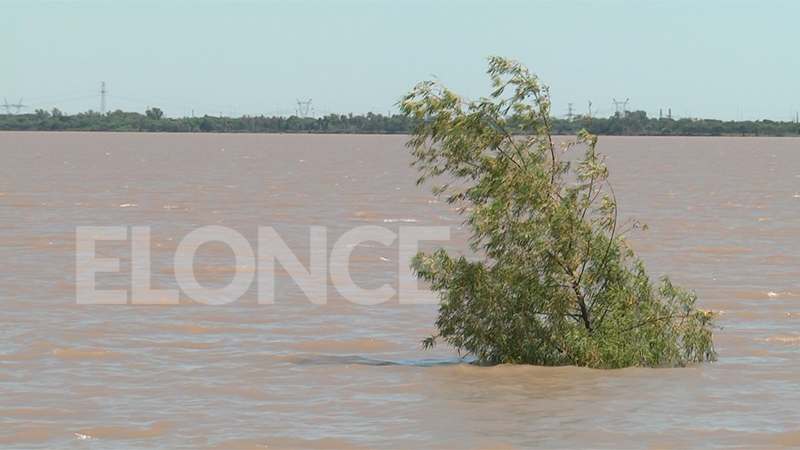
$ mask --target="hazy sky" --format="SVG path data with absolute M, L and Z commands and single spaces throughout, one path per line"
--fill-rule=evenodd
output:
M 158 105 L 170 116 L 213 114 L 291 114 L 298 100 L 312 99 L 315 114 L 397 111 L 393 104 L 417 82 L 436 76 L 450 88 L 474 98 L 489 93 L 485 56 L 495 54 L 521 60 L 551 87 L 554 115 L 564 115 L 570 101 L 578 112 L 586 112 L 590 100 L 600 115 L 610 115 L 615 110 L 611 99 L 630 99 L 629 110 L 643 109 L 652 116 L 671 107 L 673 116 L 786 120 L 800 109 L 800 2 L 633 2 L 536 2 L 396 2 L 382 1 L 270 2 L 145 2 L 12 2 L 0 1 L 0 96 L 15 104 L 21 100 L 32 109 L 57 107 L 70 113 L 100 108 L 100 82 L 107 82 L 107 108 L 140 111 Z

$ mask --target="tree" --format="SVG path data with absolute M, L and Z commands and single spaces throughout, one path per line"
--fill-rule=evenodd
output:
M 443 175 L 449 180 L 433 188 L 433 192 L 458 205 L 471 232 L 470 245 L 478 260 L 451 255 L 441 248 L 432 254 L 419 253 L 411 261 L 416 276 L 430 283 L 431 289 L 439 292 L 438 334 L 422 341 L 426 349 L 441 339 L 485 364 L 512 363 L 551 365 L 576 365 L 603 368 L 634 366 L 679 366 L 716 359 L 712 341 L 713 313 L 695 307 L 696 296 L 676 286 L 664 275 L 656 288 L 641 262 L 626 241 L 625 234 L 642 226 L 636 222 L 617 223 L 617 203 L 602 156 L 595 151 L 597 138 L 582 130 L 576 139 L 557 148 L 551 136 L 550 98 L 548 88 L 518 62 L 491 56 L 488 70 L 494 89 L 490 97 L 468 102 L 436 82 L 421 82 L 398 103 L 402 111 L 416 122 L 409 143 L 420 176 L 418 184 Z M 586 147 L 583 158 L 574 163 L 561 160 L 561 153 L 576 146 Z
M 163 111 L 159 108 L 155 107 L 153 108 L 147 109 L 145 115 L 149 118 L 155 120 L 160 120 L 163 116 Z

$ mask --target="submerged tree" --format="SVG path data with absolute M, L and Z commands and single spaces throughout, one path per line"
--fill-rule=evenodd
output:
M 471 233 L 471 247 L 480 257 L 476 260 L 452 256 L 441 248 L 432 254 L 419 253 L 411 262 L 415 273 L 441 295 L 436 335 L 422 341 L 425 348 L 435 345 L 437 337 L 486 364 L 515 363 L 550 365 L 576 365 L 603 368 L 635 366 L 678 366 L 716 359 L 712 341 L 713 313 L 695 307 L 696 296 L 672 284 L 666 275 L 655 286 L 623 235 L 640 226 L 637 222 L 618 223 L 617 204 L 602 156 L 595 151 L 597 139 L 583 130 L 576 139 L 556 147 L 551 136 L 550 100 L 547 86 L 518 62 L 491 56 L 488 70 L 494 89 L 490 97 L 468 102 L 436 82 L 422 82 L 400 102 L 400 108 L 416 122 L 409 144 L 420 174 L 418 185 L 432 178 L 446 178 L 449 183 L 436 186 L 432 191 L 459 206 Z M 572 146 L 586 147 L 584 157 L 573 164 L 560 158 Z

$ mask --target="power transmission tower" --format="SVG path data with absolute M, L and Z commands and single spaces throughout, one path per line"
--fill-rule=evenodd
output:
M 101 82 L 101 88 L 100 92 L 101 96 L 101 107 L 100 105 L 101 114 L 105 115 L 106 109 L 106 84 L 105 82 Z
M 627 107 L 629 99 L 627 99 L 623 102 L 614 100 L 613 98 L 614 105 L 615 103 L 616 113 L 618 116 L 623 118 L 627 116 L 628 109 Z
M 6 114 L 9 115 L 11 106 L 8 102 L 4 96 L 4 104 L 2 105 L 5 109 L 6 110 Z
M 568 111 L 566 115 L 567 119 L 567 120 L 572 121 L 573 116 L 574 118 L 573 107 L 573 103 L 568 103 Z
M 23 108 L 27 108 L 27 106 L 23 104 L 22 103 L 22 98 L 20 98 L 19 102 L 16 104 L 6 105 L 7 111 L 9 107 L 17 108 L 15 114 L 19 114 L 21 109 Z
M 306 102 L 302 102 L 304 101 L 297 100 L 297 117 L 305 118 L 309 116 L 309 112 L 310 110 L 313 116 L 313 109 L 311 106 L 312 100 L 310 99 Z

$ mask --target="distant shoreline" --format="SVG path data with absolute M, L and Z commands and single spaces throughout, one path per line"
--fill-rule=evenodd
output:
M 202 133 L 312 134 L 409 134 L 415 125 L 411 119 L 402 115 L 385 115 L 369 113 L 365 115 L 345 115 L 331 114 L 318 118 L 293 116 L 289 117 L 271 116 L 216 117 L 212 116 L 177 118 L 166 118 L 158 108 L 153 108 L 144 113 L 117 111 L 105 114 L 92 111 L 71 115 L 63 114 L 57 109 L 50 111 L 39 110 L 31 114 L 0 114 L 0 131 L 59 131 L 126 132 Z M 644 111 L 633 111 L 622 116 L 616 115 L 608 118 L 579 116 L 570 120 L 551 117 L 554 133 L 560 135 L 571 135 L 584 128 L 591 133 L 603 136 L 740 136 L 800 137 L 800 123 L 765 120 L 749 121 L 724 121 L 713 119 L 696 119 L 648 118 Z

